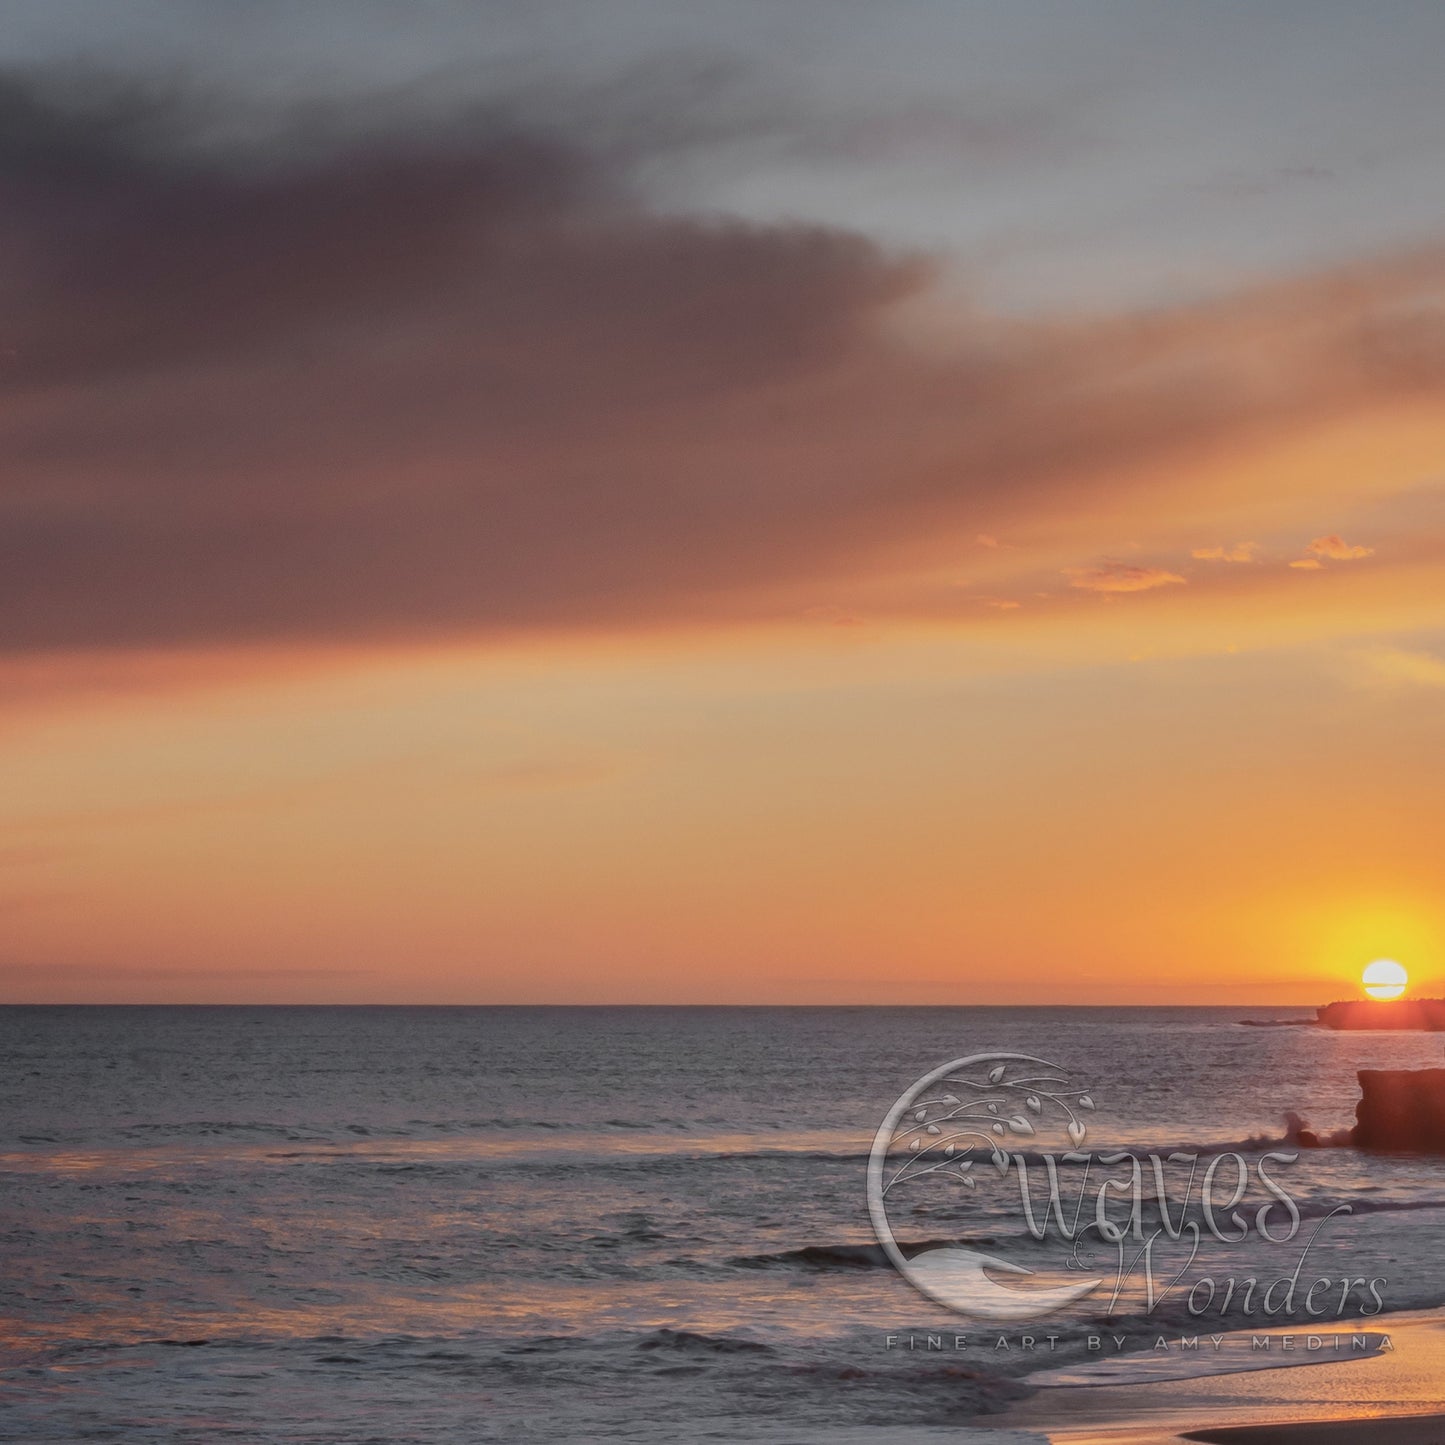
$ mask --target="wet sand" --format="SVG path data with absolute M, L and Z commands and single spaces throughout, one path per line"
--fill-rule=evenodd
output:
M 1377 1317 L 1369 1322 L 1372 1330 L 1389 1332 L 1393 1348 L 1367 1358 L 1331 1360 L 1263 1370 L 1141 1383 L 1072 1383 L 1044 1389 L 996 1419 L 999 1426 L 1037 1432 L 1055 1445 L 1178 1445 L 1186 1441 L 1241 1445 L 1445 1445 L 1445 1312 Z
M 1217 1445 L 1352 1445 L 1365 1440 L 1372 1445 L 1445 1445 L 1445 1413 L 1393 1418 L 1349 1418 L 1337 1420 L 1227 1427 L 1187 1433 L 1181 1439 Z

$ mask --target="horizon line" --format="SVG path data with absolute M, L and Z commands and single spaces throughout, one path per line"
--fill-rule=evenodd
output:
M 327 1008 L 413 1008 L 418 1009 L 541 1008 L 774 1009 L 1042 1009 L 1059 1008 L 1088 1009 L 1123 1009 L 1238 1008 L 1306 1010 L 1320 1005 L 1280 1002 L 1081 1003 L 863 1002 L 818 1003 L 630 1001 L 585 1002 L 531 1001 L 456 1002 L 336 1001 L 206 1001 L 154 1000 L 148 1001 L 0 1000 L 0 1008 L 237 1008 L 262 1009 Z

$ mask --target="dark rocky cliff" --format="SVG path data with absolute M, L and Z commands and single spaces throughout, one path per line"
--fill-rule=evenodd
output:
M 1361 1089 L 1351 1141 L 1357 1148 L 1393 1152 L 1420 1152 L 1445 1155 L 1445 1067 L 1416 1070 L 1360 1070 L 1357 1075 Z

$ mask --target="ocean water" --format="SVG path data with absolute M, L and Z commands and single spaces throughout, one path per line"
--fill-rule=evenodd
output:
M 1287 1276 L 1316 1230 L 1300 1279 L 1329 1278 L 1327 1323 L 1387 1329 L 1389 1312 L 1445 1304 L 1445 1162 L 1291 1146 L 1283 1118 L 1292 1111 L 1327 1133 L 1351 1123 L 1358 1068 L 1441 1064 L 1439 1038 L 1241 1026 L 1299 1013 L 1237 1009 L 141 1008 L 0 1008 L 0 1439 L 23 1441 L 215 1442 L 776 1441 L 937 1438 L 1003 1408 L 1064 1368 L 1088 1368 L 1090 1332 L 1141 1344 L 1164 1334 L 1314 1324 L 1301 1306 L 1273 1317 L 1242 1297 L 1191 1315 L 1183 1291 L 1194 1281 Z M 1273 1168 L 1301 1215 L 1294 1241 L 1206 1239 L 1190 1264 L 1185 1241 L 1160 1240 L 1157 1283 L 1183 1281 L 1148 1308 L 1140 1272 L 1033 1326 L 965 1320 L 920 1295 L 884 1260 L 869 1223 L 864 1170 L 874 1134 L 893 1101 L 921 1075 L 947 1060 L 996 1051 L 1046 1059 L 1089 1092 L 1085 1154 L 1096 1181 L 1119 1151 L 1166 1160 L 1166 1201 L 1196 1159 L 1239 1153 L 1251 1172 L 1266 1150 L 1298 1156 Z M 1112 1273 L 1117 1250 L 1095 1236 L 1082 1257 L 1061 1237 L 1032 1238 L 1021 1219 L 1018 1163 L 1001 1170 L 981 1155 L 971 1187 L 937 1177 L 902 1195 L 892 1223 L 906 1251 L 961 1240 L 1035 1271 L 1018 1289 Z M 1061 1151 L 1045 1106 L 1005 1140 L 1040 1180 L 1044 1153 Z M 1064 1197 L 1086 1197 L 1077 1161 L 1060 1167 Z M 1333 1306 L 1347 1280 L 1377 1280 L 1378 1302 L 1355 1284 L 1347 1311 Z M 1244 1218 L 1272 1198 L 1251 1174 Z M 1233 1163 L 1215 1190 L 1228 1203 Z

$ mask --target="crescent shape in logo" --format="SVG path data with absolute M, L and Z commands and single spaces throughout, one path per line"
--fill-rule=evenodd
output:
M 922 1294 L 956 1312 L 988 1320 L 1023 1321 L 1056 1311 L 1087 1296 L 1104 1282 L 1102 1277 L 1066 1286 L 1026 1289 L 1008 1288 L 989 1277 L 988 1271 L 1021 1276 L 1032 1276 L 1033 1270 L 961 1245 L 941 1245 L 909 1258 L 902 1253 L 892 1232 L 883 1197 L 884 1168 L 897 1126 L 920 1093 L 954 1072 L 977 1064 L 1010 1061 L 1058 1067 L 1032 1055 L 992 1053 L 953 1060 L 915 1082 L 895 1103 L 877 1130 L 869 1158 L 867 1188 L 870 1218 L 879 1244 L 900 1274 Z

